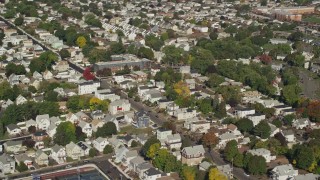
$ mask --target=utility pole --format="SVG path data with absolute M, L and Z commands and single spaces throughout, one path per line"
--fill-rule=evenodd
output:
M 233 158 L 232 159 L 231 170 L 232 178 L 233 176 Z M 230 179 L 230 177 L 227 178 Z

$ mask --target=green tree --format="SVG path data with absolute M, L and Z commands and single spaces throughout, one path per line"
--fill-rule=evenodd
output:
M 295 153 L 294 158 L 296 161 L 296 166 L 299 168 L 307 170 L 312 164 L 313 163 L 315 159 L 314 157 L 314 153 L 312 149 L 309 147 L 303 146 L 299 148 L 298 148 Z
M 145 38 L 146 45 L 150 47 L 156 51 L 159 51 L 164 44 L 163 40 L 162 40 L 159 38 L 153 35 L 147 35 Z
M 285 125 L 290 125 L 291 126 L 293 122 L 294 119 L 296 118 L 294 114 L 290 114 L 288 115 L 287 115 L 283 117 L 283 121 Z
M 266 163 L 266 161 L 264 157 L 260 156 L 252 156 L 249 161 L 247 167 L 248 172 L 254 175 L 258 175 L 265 174 L 267 171 L 266 166 L 267 168 Z
M 145 157 L 147 157 L 147 152 L 149 149 L 151 145 L 159 143 L 157 144 L 160 144 L 160 141 L 155 137 L 157 136 L 153 136 L 151 137 L 146 141 L 141 150 L 141 154 Z
M 195 168 L 190 166 L 184 165 L 183 165 L 181 169 L 180 177 L 181 177 L 185 180 L 195 180 L 196 178 L 196 172 Z
M 301 52 L 297 52 L 287 55 L 285 59 L 283 60 L 287 62 L 288 62 L 289 65 L 293 66 L 302 67 L 304 66 L 305 58 L 302 54 Z
M 107 122 L 107 123 L 103 125 L 104 126 L 98 128 L 96 133 L 96 137 L 109 137 L 109 136 L 117 134 L 117 129 L 116 125 L 112 122 Z
M 17 26 L 21 26 L 23 24 L 24 20 L 24 18 L 20 16 L 21 17 L 19 17 L 14 20 L 14 24 Z
M 175 65 L 180 63 L 182 59 L 183 49 L 175 47 L 174 45 L 168 45 L 170 46 L 165 46 L 163 49 L 163 51 L 165 55 L 166 56 L 164 56 L 162 61 L 167 64 L 171 65 Z
M 54 141 L 56 144 L 64 146 L 68 144 L 72 141 L 72 142 L 76 142 L 76 135 L 75 131 L 76 129 L 74 125 L 70 122 L 69 121 L 67 122 L 63 122 L 58 125 L 55 136 L 54 137 Z
M 26 164 L 22 161 L 18 163 L 20 164 L 17 166 L 17 170 L 20 172 L 24 172 L 28 170 L 28 168 Z
M 226 144 L 226 146 L 224 150 L 224 156 L 226 160 L 231 162 L 234 157 L 239 153 L 237 146 L 237 142 L 234 140 L 230 141 Z
M 97 156 L 98 153 L 96 149 L 95 148 L 91 148 L 89 151 L 89 155 L 90 157 L 94 157 Z
M 211 40 L 216 40 L 218 38 L 218 34 L 215 32 L 210 32 L 209 36 Z
M 156 144 L 152 144 L 149 148 L 146 154 L 146 157 L 150 159 L 153 159 L 156 155 L 160 149 L 161 145 L 158 143 L 154 143 Z
M 276 119 L 272 121 L 272 124 L 276 126 L 277 128 L 281 128 L 282 126 L 282 121 L 278 119 Z
M 266 122 L 268 121 L 260 121 L 259 124 L 256 125 L 254 129 L 254 135 L 259 136 L 263 139 L 265 139 L 269 137 L 271 133 L 271 129 L 268 123 Z
M 61 49 L 59 53 L 62 59 L 69 58 L 71 56 L 70 52 L 66 49 L 62 49 L 62 51 Z
M 244 118 L 240 119 L 239 121 L 237 121 L 236 125 L 237 127 L 242 133 L 247 132 L 251 132 L 253 128 L 254 128 L 253 123 L 252 121 L 246 118 Z
M 233 161 L 234 165 L 238 167 L 243 167 L 243 165 L 244 155 L 240 153 L 237 153 L 234 158 Z
M 58 101 L 58 97 L 57 99 L 58 95 L 58 93 L 54 91 L 49 91 L 45 93 L 44 100 L 49 101 L 55 102 Z
M 211 99 L 207 98 L 205 99 L 203 99 L 198 102 L 198 106 L 200 111 L 204 114 L 208 114 L 208 113 L 212 112 L 212 110 Z
M 131 143 L 131 147 L 135 147 L 139 146 L 139 143 L 137 141 L 133 140 Z
M 215 74 L 210 74 L 208 81 L 206 82 L 206 86 L 207 84 L 210 88 L 214 88 L 217 87 L 222 83 L 224 82 L 224 78 L 219 75 L 218 75 L 214 73 Z
M 152 50 L 148 48 L 142 47 L 141 47 L 138 52 L 138 57 L 145 58 L 146 58 L 150 60 L 154 59 L 154 54 Z
M 8 63 L 8 64 L 5 68 L 6 73 L 5 73 L 8 78 L 11 74 L 21 75 L 26 74 L 26 71 L 23 65 L 17 65 L 13 63 Z
M 103 154 L 109 154 L 113 152 L 114 151 L 112 146 L 110 145 L 106 145 L 103 150 Z
M 286 85 L 288 86 L 284 86 L 281 93 L 281 97 L 284 101 L 286 103 L 290 105 L 294 105 L 299 99 L 299 95 L 301 91 L 301 88 L 297 85 Z

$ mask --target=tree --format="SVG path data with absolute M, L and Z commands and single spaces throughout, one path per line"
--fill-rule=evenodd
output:
M 54 52 L 50 51 L 46 51 L 44 52 L 40 55 L 39 60 L 40 60 L 44 63 L 44 67 L 47 69 L 51 69 L 52 64 L 57 61 L 58 61 L 58 57 Z M 30 69 L 31 71 L 31 68 Z
M 144 157 L 148 157 L 145 155 L 147 155 L 147 151 L 148 151 L 151 145 L 159 143 L 157 144 L 160 144 L 160 142 L 157 138 L 156 136 L 153 136 L 149 138 L 145 143 L 141 149 L 141 153 Z
M 285 102 L 286 103 L 290 105 L 294 105 L 299 99 L 299 95 L 301 91 L 301 88 L 297 85 L 286 85 L 288 86 L 284 86 L 281 93 L 281 97 Z
M 84 76 L 85 80 L 93 80 L 95 78 L 94 74 L 91 73 L 91 69 L 92 68 L 88 67 L 84 70 L 83 74 L 83 78 Z
M 177 160 L 175 156 L 169 153 L 167 149 L 160 149 L 157 153 L 153 161 L 154 166 L 159 169 L 167 173 L 171 172 L 178 171 L 180 167 L 180 163 Z
M 302 67 L 304 66 L 305 58 L 302 54 L 301 52 L 297 52 L 290 54 L 285 57 L 284 61 L 288 62 L 289 65 L 293 66 Z
M 198 106 L 200 111 L 204 114 L 208 114 L 208 113 L 212 112 L 212 110 L 211 99 L 207 98 L 205 99 L 203 99 L 198 102 Z
M 311 121 L 316 122 L 320 122 L 320 101 L 312 101 L 308 104 L 307 109 L 307 113 Z
M 182 139 L 182 144 L 181 148 L 192 146 L 192 141 L 189 136 L 184 136 Z
M 5 73 L 8 78 L 11 74 L 21 75 L 26 74 L 26 71 L 23 65 L 17 65 L 13 63 L 8 63 L 8 64 L 5 68 L 6 73 Z
M 98 128 L 96 133 L 96 137 L 109 137 L 109 136 L 117 134 L 117 128 L 115 124 L 116 123 L 111 122 L 107 122 L 107 123 L 103 125 L 104 126 Z
M 190 90 L 187 84 L 188 83 L 182 82 L 184 81 L 180 81 L 174 84 L 174 89 L 176 93 L 180 96 L 181 96 L 185 97 L 190 95 Z
M 304 146 L 297 148 L 297 149 L 294 154 L 294 158 L 296 161 L 296 166 L 299 168 L 307 170 L 312 164 L 313 163 L 315 159 L 314 157 L 314 153 L 312 149 L 309 147 Z
M 36 59 L 31 60 L 29 67 L 30 68 L 30 72 L 32 73 L 36 71 L 40 73 L 45 71 L 46 69 L 44 62 L 39 59 L 40 58 L 34 58 Z
M 264 64 L 269 65 L 272 63 L 272 57 L 268 55 L 264 54 L 259 57 L 260 61 Z
M 57 99 L 58 95 L 58 93 L 54 91 L 49 91 L 45 93 L 44 100 L 49 101 L 55 102 L 58 101 L 58 97 Z
M 281 128 L 282 126 L 282 121 L 278 119 L 276 119 L 272 121 L 272 124 L 276 126 L 277 128 Z
M 234 158 L 233 161 L 234 165 L 238 167 L 242 167 L 245 165 L 243 163 L 244 159 L 244 155 L 240 153 L 237 153 Z
M 208 81 L 206 81 L 206 86 L 207 84 L 210 88 L 214 88 L 217 87 L 222 83 L 224 82 L 224 78 L 223 77 L 219 75 L 214 73 L 215 74 L 210 74 Z
M 110 68 L 103 68 L 102 70 L 98 70 L 97 72 L 97 76 L 100 77 L 105 77 L 112 76 L 112 72 Z
M 137 141 L 133 140 L 131 143 L 131 147 L 135 147 L 139 146 L 139 143 Z
M 237 142 L 234 140 L 230 141 L 226 144 L 226 146 L 224 150 L 224 156 L 226 160 L 231 162 L 234 157 L 239 153 L 237 146 Z
M 202 138 L 202 143 L 205 144 L 203 145 L 211 148 L 214 147 L 217 143 L 218 145 L 219 140 L 218 138 L 213 131 L 209 131 L 208 133 L 204 134 Z
M 154 55 L 153 51 L 149 48 L 141 47 L 138 51 L 138 57 L 142 58 L 146 58 L 151 60 L 154 59 Z
M 18 17 L 14 20 L 14 24 L 17 26 L 21 26 L 23 24 L 24 20 L 24 18 L 20 16 Z
M 250 120 L 246 118 L 243 118 L 238 121 L 236 123 L 237 128 L 243 133 L 245 132 L 249 132 L 252 131 L 253 127 L 254 128 L 253 122 Z
M 271 129 L 268 123 L 266 122 L 268 121 L 261 121 L 255 126 L 254 130 L 254 134 L 257 136 L 259 136 L 263 139 L 265 139 L 269 137 L 271 133 Z
M 123 45 L 122 41 L 118 42 L 115 42 L 111 43 L 109 50 L 111 54 L 121 54 L 125 53 L 126 50 L 124 46 Z
M 290 115 L 285 115 L 282 120 L 283 121 L 285 125 L 290 125 L 291 126 L 293 122 L 294 119 L 296 118 L 294 114 L 288 114 Z
M 183 49 L 175 47 L 174 45 L 168 45 L 170 46 L 165 46 L 162 51 L 163 51 L 165 55 L 164 56 L 162 60 L 165 63 L 169 65 L 174 65 L 179 64 L 182 60 Z
M 159 143 L 154 143 L 156 144 L 152 144 L 149 148 L 146 154 L 146 157 L 150 159 L 153 159 L 159 150 L 161 146 Z
M 195 168 L 190 166 L 185 165 L 183 166 L 182 167 L 181 174 L 180 178 L 181 177 L 185 180 L 195 180 L 196 178 L 196 172 Z
M 162 40 L 159 38 L 153 35 L 148 35 L 145 37 L 145 41 L 146 45 L 150 47 L 156 51 L 159 51 L 164 44 L 163 40 Z
M 113 147 L 110 145 L 106 145 L 103 150 L 103 154 L 109 154 L 113 152 Z
M 173 121 L 165 121 L 162 126 L 162 128 L 166 129 L 171 130 L 173 134 L 174 134 L 178 133 L 176 131 L 176 123 Z
M 31 134 L 35 133 L 36 131 L 36 127 L 34 126 L 29 126 L 28 128 L 28 132 Z
M 228 178 L 216 168 L 211 168 L 209 171 L 209 180 L 227 180 Z
M 216 40 L 218 38 L 218 34 L 215 32 L 210 32 L 209 36 L 211 40 Z
M 87 42 L 86 38 L 83 36 L 79 36 L 76 41 L 76 44 L 81 48 L 85 46 Z
M 70 53 L 67 49 L 63 49 L 59 51 L 59 53 L 62 59 L 68 58 L 72 55 Z
M 28 170 L 28 166 L 22 161 L 18 163 L 20 164 L 17 166 L 17 170 L 20 172 L 23 172 Z
M 94 157 L 97 156 L 98 153 L 96 149 L 95 148 L 91 148 L 89 151 L 89 155 L 90 157 Z
M 64 146 L 68 144 L 72 141 L 72 142 L 76 142 L 76 136 L 75 132 L 76 128 L 75 127 L 71 122 L 67 121 L 68 122 L 62 122 L 58 125 L 55 136 L 54 137 L 54 141 L 56 144 Z
M 256 175 L 265 174 L 267 170 L 266 167 L 266 161 L 264 157 L 260 156 L 252 156 L 249 160 L 247 167 L 248 172 L 254 175 Z
M 297 41 L 301 41 L 304 36 L 304 34 L 302 32 L 298 31 L 292 33 L 288 36 L 288 40 L 295 42 Z

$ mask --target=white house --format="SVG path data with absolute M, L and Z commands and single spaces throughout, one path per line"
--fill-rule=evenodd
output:
M 265 158 L 267 163 L 269 163 L 271 161 L 276 159 L 276 156 L 271 156 L 271 152 L 268 150 L 264 148 L 258 148 L 260 149 L 255 149 L 249 150 L 246 152 L 253 154 L 251 155 L 261 156 Z
M 102 90 L 96 90 L 95 93 L 95 97 L 96 97 L 101 100 L 105 100 L 107 99 L 111 101 L 112 102 L 120 99 L 120 96 L 116 95 L 113 93 L 112 93 L 110 89 L 106 89 Z
M 186 108 L 181 108 L 183 109 L 177 109 L 177 110 L 173 112 L 173 116 L 177 118 L 177 120 L 189 119 L 190 118 L 196 117 L 197 113 L 196 110 L 194 110 Z
M 8 124 L 10 125 L 6 126 L 7 132 L 8 132 L 10 136 L 15 136 L 21 134 L 21 132 L 22 132 L 20 127 L 15 124 Z
M 191 132 L 202 133 L 207 133 L 210 128 L 210 122 L 206 121 L 199 121 L 195 122 L 192 122 L 190 125 L 190 130 Z
M 78 160 L 82 157 L 84 156 L 84 152 L 78 145 L 73 142 L 70 142 L 70 143 L 66 145 L 66 155 L 74 160 Z
M 162 172 L 154 168 L 151 168 L 149 169 L 145 171 L 144 171 L 143 175 L 142 180 L 156 180 L 161 177 Z
M 38 115 L 36 118 L 37 128 L 40 130 L 47 130 L 50 124 L 49 114 L 48 116 L 48 114 L 44 114 L 42 115 Z
M 182 144 L 182 142 L 180 134 L 171 134 L 173 135 L 168 135 L 165 141 L 165 143 L 170 149 L 174 149 L 179 150 L 181 148 Z
M 93 140 L 92 144 L 94 148 L 98 150 L 99 152 L 103 152 L 104 149 L 106 145 L 110 144 L 109 143 L 106 138 L 98 137 L 97 139 Z
M 285 138 L 287 142 L 292 143 L 296 141 L 296 139 L 294 133 L 290 128 L 289 130 L 285 130 L 281 131 L 281 133 Z
M 125 99 L 121 99 L 110 103 L 109 106 L 108 111 L 109 109 L 110 114 L 114 115 L 118 113 L 123 112 L 130 111 L 131 105 L 129 102 L 129 100 Z
M 56 143 L 51 149 L 51 152 L 50 157 L 54 160 L 59 164 L 64 163 L 66 160 L 66 151 L 65 147 L 57 145 Z
M 265 114 L 261 114 L 255 113 L 256 114 L 251 114 L 247 115 L 247 118 L 252 121 L 254 126 L 257 126 L 255 125 L 259 124 L 259 122 L 265 119 L 266 119 L 266 118 Z
M 43 77 L 45 80 L 49 80 L 53 78 L 53 73 L 52 75 L 51 71 L 47 70 L 44 72 L 43 73 Z
M 88 94 L 93 94 L 100 86 L 100 82 L 90 81 L 85 81 L 78 84 L 78 93 L 79 95 Z
M 0 174 L 3 175 L 7 174 L 11 174 L 15 172 L 15 160 L 10 156 L 6 154 L 2 154 L 0 157 L 0 168 L 1 172 Z
M 295 119 L 292 124 L 292 128 L 293 127 L 297 129 L 303 129 L 307 127 L 310 127 L 311 123 L 309 119 L 307 118 L 302 118 L 298 119 Z
M 27 99 L 21 95 L 20 95 L 16 98 L 15 102 L 18 106 L 19 105 L 23 104 L 27 102 Z
M 246 117 L 246 116 L 251 114 L 255 114 L 255 110 L 254 109 L 239 107 L 241 108 L 235 108 L 235 110 L 234 115 L 238 118 L 242 118 Z
M 236 141 L 240 138 L 238 137 L 233 133 L 227 132 L 225 133 L 220 135 L 219 138 L 219 142 L 218 147 L 220 148 L 224 148 L 226 146 L 227 142 L 231 141 L 232 140 L 236 140 Z
M 271 172 L 272 176 L 271 176 L 273 180 L 285 180 L 290 179 L 298 175 L 298 170 L 295 170 L 291 164 L 287 164 L 285 165 L 281 165 L 277 166 L 271 170 Z
M 80 127 L 81 127 L 83 133 L 86 134 L 87 137 L 91 137 L 92 135 L 92 126 L 91 124 L 81 120 L 78 125 Z

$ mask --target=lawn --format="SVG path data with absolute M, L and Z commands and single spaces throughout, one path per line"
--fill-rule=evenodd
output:
M 320 17 L 312 16 L 310 16 L 303 19 L 304 22 L 315 23 L 320 23 Z
M 149 128 L 145 128 L 139 129 L 131 125 L 123 127 L 122 126 L 120 133 L 135 134 L 145 134 L 152 135 L 152 128 L 148 127 Z

